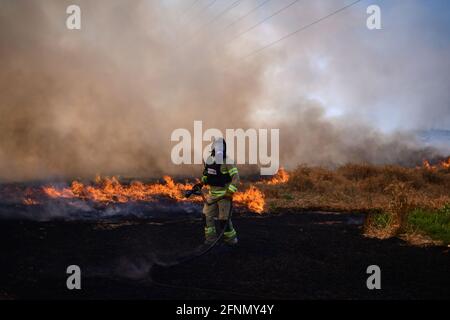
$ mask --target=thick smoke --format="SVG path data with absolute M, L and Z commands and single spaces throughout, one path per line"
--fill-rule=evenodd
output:
M 70 31 L 65 28 L 66 9 L 73 1 L 0 0 L 0 7 L 0 150 L 0 180 L 47 179 L 78 176 L 91 177 L 97 173 L 136 176 L 158 176 L 164 173 L 193 173 L 193 166 L 174 166 L 170 159 L 171 148 L 170 133 L 177 128 L 192 128 L 194 120 L 202 120 L 205 127 L 224 129 L 260 127 L 281 128 L 281 163 L 293 166 L 300 163 L 333 165 L 353 161 L 412 163 L 420 161 L 427 151 L 420 148 L 414 139 L 403 134 L 383 135 L 365 121 L 373 110 L 368 107 L 386 102 L 381 94 L 387 85 L 380 85 L 378 76 L 389 66 L 389 54 L 378 55 L 379 48 L 370 41 L 361 41 L 367 34 L 364 30 L 365 8 L 353 9 L 305 34 L 301 41 L 297 39 L 247 59 L 241 57 L 302 21 L 292 19 L 297 10 L 288 11 L 290 18 L 275 21 L 236 40 L 234 36 L 284 4 L 276 1 L 230 28 L 222 28 L 256 5 L 257 1 L 247 1 L 212 23 L 218 13 L 231 3 L 218 0 L 219 9 L 202 9 L 204 3 L 186 13 L 187 2 L 146 1 L 142 0 L 76 1 L 82 10 L 82 31 Z M 448 108 L 448 90 L 442 92 L 443 80 L 442 71 L 437 78 L 441 87 L 431 86 L 429 101 L 441 103 L 433 119 Z M 403 78 L 396 73 L 394 82 L 400 82 L 402 90 L 396 99 L 387 99 L 388 103 L 410 103 L 409 94 L 422 94 L 401 81 L 408 80 L 409 72 Z M 331 5 L 319 5 L 312 0 L 301 13 L 312 17 L 324 15 Z M 333 119 L 327 115 L 330 105 L 341 105 L 344 113 Z M 429 49 L 431 54 L 421 51 L 420 59 L 441 58 L 441 51 Z M 399 51 L 393 58 L 400 64 L 403 57 Z M 369 64 L 375 60 L 376 65 L 361 70 L 360 65 Z M 422 109 L 416 107 L 414 117 L 421 116 Z M 357 81 L 366 78 L 364 87 Z M 386 97 L 395 97 L 391 89 Z M 419 70 L 429 70 L 423 63 Z M 449 69 L 448 60 L 443 69 Z

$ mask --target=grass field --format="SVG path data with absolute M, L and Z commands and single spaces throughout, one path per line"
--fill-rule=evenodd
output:
M 260 186 L 265 195 L 267 208 L 271 211 L 290 209 L 301 210 L 317 210 L 347 212 L 362 212 L 367 213 L 371 216 L 366 224 L 368 234 L 383 237 L 395 236 L 401 234 L 422 234 L 446 244 L 450 243 L 450 168 L 443 166 L 432 166 L 428 165 L 418 168 L 408 168 L 391 165 L 383 166 L 350 164 L 334 169 L 328 169 L 320 167 L 314 167 L 300 166 L 289 173 L 289 180 L 282 184 L 264 184 Z

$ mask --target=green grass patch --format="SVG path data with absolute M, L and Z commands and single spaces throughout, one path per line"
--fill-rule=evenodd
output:
M 386 213 L 378 213 L 373 216 L 372 225 L 377 229 L 383 229 L 387 228 L 390 224 L 392 219 L 390 214 Z
M 439 210 L 435 211 L 431 211 L 420 209 L 416 209 L 409 214 L 407 222 L 409 227 L 423 232 L 435 240 L 441 240 L 446 244 L 450 244 L 450 205 L 446 205 L 446 206 Z

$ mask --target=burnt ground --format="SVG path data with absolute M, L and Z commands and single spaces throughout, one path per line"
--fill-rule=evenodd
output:
M 233 218 L 240 237 L 240 246 L 230 249 L 221 245 L 204 256 L 171 268 L 151 267 L 154 258 L 166 260 L 193 249 L 200 243 L 203 225 L 201 219 L 168 220 L 164 222 L 148 219 L 137 219 L 114 221 L 51 221 L 47 222 L 4 220 L 0 222 L 0 297 L 8 299 L 236 299 L 263 298 L 298 299 L 450 299 L 450 259 L 448 248 L 442 247 L 419 248 L 410 246 L 398 239 L 383 240 L 369 239 L 361 235 L 362 216 L 354 214 L 310 213 L 290 213 L 273 216 L 242 216 Z M 66 290 L 66 267 L 73 264 L 80 265 L 82 272 L 82 290 Z M 366 268 L 373 264 L 379 265 L 382 272 L 382 290 L 368 290 L 366 286 Z

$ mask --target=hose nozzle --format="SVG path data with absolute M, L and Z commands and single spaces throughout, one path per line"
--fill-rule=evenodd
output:
M 201 190 L 203 185 L 201 184 L 195 184 L 191 190 L 187 190 L 184 195 L 187 199 L 188 198 L 192 195 L 201 195 Z

